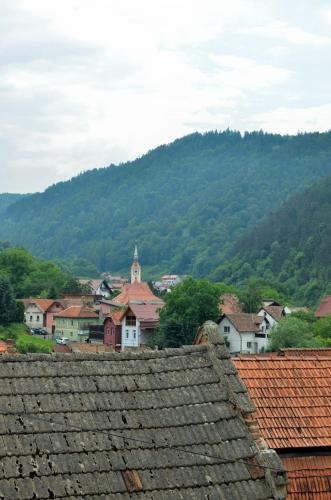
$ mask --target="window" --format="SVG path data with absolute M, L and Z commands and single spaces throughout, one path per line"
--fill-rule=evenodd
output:
M 136 317 L 134 316 L 127 316 L 126 319 L 126 325 L 129 326 L 136 326 Z
M 252 346 L 252 342 L 247 342 L 247 348 L 251 348 Z
M 126 332 L 126 339 L 130 338 L 129 337 L 129 330 L 126 330 L 125 334 Z
M 30 321 L 34 320 L 33 319 L 33 316 L 31 314 L 30 316 Z
M 224 329 L 224 333 L 229 333 L 230 331 L 230 326 L 224 326 L 223 331 Z
M 36 320 L 38 323 L 39 321 L 39 315 L 37 315 Z
M 113 326 L 111 329 L 111 335 L 114 336 L 115 330 Z
M 74 322 L 75 321 L 71 320 L 71 324 L 73 327 Z
M 133 330 L 133 338 L 136 339 L 136 330 Z

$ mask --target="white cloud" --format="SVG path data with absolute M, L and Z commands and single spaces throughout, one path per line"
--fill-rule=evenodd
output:
M 295 79 L 295 69 L 282 64 L 282 58 L 290 45 L 310 45 L 318 50 L 329 45 L 328 37 L 290 24 L 286 18 L 273 19 L 272 4 L 257 0 L 204 0 L 143 0 L 136 2 L 125 0 L 60 0 L 53 2 L 42 0 L 2 0 L 0 10 L 0 42 L 4 49 L 0 54 L 0 96 L 2 103 L 0 110 L 1 169 L 7 170 L 1 178 L 0 191 L 36 190 L 88 168 L 131 159 L 160 144 L 192 131 L 228 127 L 244 129 L 250 123 L 250 115 L 260 116 L 255 121 L 259 129 L 262 122 L 272 129 L 272 122 L 262 118 L 285 94 L 287 103 L 297 97 L 298 91 L 290 87 Z M 269 60 L 272 55 L 277 56 L 277 66 Z
M 331 45 L 331 37 L 324 35 L 307 31 L 297 26 L 292 26 L 282 22 L 272 22 L 262 26 L 258 26 L 242 29 L 241 32 L 245 34 L 256 35 L 266 38 L 277 39 L 288 42 L 289 44 L 300 45 L 311 45 L 316 46 Z
M 331 102 L 322 106 L 316 106 L 304 108 L 280 108 L 267 112 L 256 114 L 246 120 L 249 129 L 262 129 L 277 133 L 295 134 L 299 132 L 314 131 L 326 131 L 331 130 Z

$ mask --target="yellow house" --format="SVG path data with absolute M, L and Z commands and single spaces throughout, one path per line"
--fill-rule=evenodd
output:
M 99 316 L 93 308 L 85 306 L 71 306 L 64 310 L 54 316 L 55 322 L 55 337 L 65 337 L 72 341 L 79 341 L 86 340 L 89 335 L 89 325 L 101 324 L 99 320 Z

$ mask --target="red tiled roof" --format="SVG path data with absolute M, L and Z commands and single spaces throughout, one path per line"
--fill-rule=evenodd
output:
M 111 312 L 106 315 L 106 317 L 111 318 L 113 321 L 115 325 L 120 325 L 123 317 L 127 309 L 128 308 L 123 308 L 125 309 L 111 311 Z
M 125 284 L 121 293 L 113 299 L 113 301 L 119 303 L 128 305 L 127 304 L 133 301 L 151 302 L 155 302 L 164 303 L 160 298 L 155 296 L 149 288 L 148 283 L 144 282 L 133 282 L 135 283 Z
M 331 357 L 331 348 L 282 348 L 281 350 L 280 348 L 278 355 L 283 356 L 291 356 L 289 357 L 298 356 L 326 356 Z
M 56 302 L 58 302 L 58 301 L 50 299 L 34 299 L 30 298 L 32 299 L 23 299 L 23 302 L 25 305 L 30 304 L 37 304 L 42 311 L 45 312 Z
M 80 306 L 72 306 L 54 315 L 55 317 L 74 318 L 98 318 L 98 314 L 96 313 L 94 309 L 88 307 Z
M 158 323 L 159 319 L 159 314 L 160 304 L 131 304 L 130 302 L 129 306 L 132 311 L 140 323 L 149 324 L 154 324 Z
M 262 308 L 263 309 L 271 316 L 277 321 L 279 321 L 283 316 L 284 318 L 283 310 L 284 312 L 284 307 L 282 306 L 267 306 Z
M 315 314 L 317 317 L 321 317 L 331 315 L 331 295 L 323 297 L 317 309 Z
M 264 318 L 259 316 L 255 314 L 245 313 L 238 313 L 234 314 L 227 314 L 225 315 L 228 319 L 234 326 L 238 332 L 259 332 L 259 326 L 262 322 Z
M 310 456 L 308 457 L 282 457 L 282 461 L 287 471 L 289 482 L 287 489 L 288 495 L 287 500 L 329 500 L 331 497 L 331 456 Z
M 228 314 L 241 313 L 242 311 L 239 299 L 235 294 L 223 294 L 220 299 L 221 299 L 219 306 L 220 311 L 224 314 Z
M 256 407 L 255 415 L 262 435 L 270 447 L 278 449 L 326 446 L 331 446 L 331 357 L 289 357 L 273 356 L 269 358 L 256 356 L 251 358 L 239 356 L 232 359 L 240 375 L 246 385 L 250 396 Z

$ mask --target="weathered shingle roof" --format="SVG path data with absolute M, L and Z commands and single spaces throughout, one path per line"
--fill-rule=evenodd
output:
M 281 491 L 284 479 L 278 459 L 274 451 L 258 451 L 243 417 L 253 410 L 245 389 L 237 375 L 220 335 L 214 336 L 214 344 L 161 351 L 149 351 L 144 353 L 23 355 L 18 357 L 5 355 L 0 358 L 0 441 L 0 497 L 8 499 L 47 499 L 51 498 L 126 499 L 142 498 L 151 500 L 182 499 L 275 499 L 271 486 L 275 481 Z M 273 468 L 267 472 L 258 466 L 262 463 Z
M 312 357 L 304 356 L 286 357 L 274 356 L 268 358 L 256 356 L 251 358 L 238 356 L 233 361 L 246 385 L 250 395 L 257 409 L 256 416 L 262 435 L 270 446 L 277 449 L 313 447 L 320 446 L 331 446 L 331 358 L 319 356 Z

